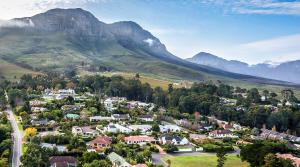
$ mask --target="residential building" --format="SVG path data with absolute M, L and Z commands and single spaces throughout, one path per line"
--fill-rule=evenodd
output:
M 146 122 L 153 122 L 154 120 L 154 119 L 153 115 L 141 115 L 137 117 L 139 118 L 137 119 L 139 119 Z
M 33 101 L 29 101 L 30 106 L 33 107 L 41 107 L 47 104 L 47 102 L 38 100 L 31 100 Z
M 76 167 L 78 166 L 78 162 L 77 159 L 71 156 L 52 156 L 52 158 L 51 156 L 49 160 L 50 162 L 50 167 Z
M 129 120 L 130 118 L 129 114 L 112 114 L 112 118 L 115 120 L 121 121 L 122 120 Z
M 111 145 L 112 139 L 110 137 L 104 136 L 99 136 L 97 137 L 93 140 L 88 143 L 88 144 L 90 147 L 91 148 L 97 150 L 101 150 L 106 147 L 109 147 Z
M 133 130 L 134 131 L 138 131 L 142 134 L 148 134 L 152 132 L 152 126 L 151 125 L 147 125 L 144 124 L 140 125 L 129 125 L 128 128 Z
M 62 145 L 58 145 L 49 143 L 42 143 L 39 145 L 43 148 L 56 149 L 57 149 L 58 152 L 67 152 L 68 151 L 66 147 L 67 146 Z
M 103 103 L 105 108 L 108 110 L 106 111 L 112 112 L 117 109 L 117 105 L 121 103 L 126 101 L 127 99 L 124 97 L 111 97 L 106 99 L 105 99 Z
M 147 143 L 151 143 L 157 141 L 153 138 L 155 137 L 152 137 L 144 135 L 143 136 L 141 135 L 137 136 L 131 136 L 125 137 L 125 139 L 124 140 L 126 144 L 136 144 L 143 145 Z
M 106 121 L 110 121 L 115 119 L 114 118 L 110 116 L 111 117 L 97 116 L 91 116 L 93 117 L 89 117 L 91 123 L 92 122 Z
M 211 132 L 209 132 L 209 137 L 216 138 L 236 138 L 239 137 L 235 135 L 231 132 L 233 131 L 227 130 L 215 130 Z
M 164 136 L 160 137 L 160 143 L 163 144 L 168 144 L 181 145 L 185 145 L 189 144 L 189 143 L 188 139 L 184 137 L 184 138 L 174 135 L 162 135 Z
M 291 154 L 280 154 L 278 153 L 275 155 L 279 158 L 288 159 L 286 160 L 291 160 L 291 161 L 295 167 L 300 167 L 300 158 L 296 157 Z
M 122 157 L 114 152 L 111 153 L 107 156 L 109 160 L 110 160 L 113 165 L 113 167 L 132 167 L 132 165 L 131 165 Z
M 171 124 L 166 124 L 168 125 L 159 125 L 160 129 L 161 134 L 162 133 L 167 132 L 180 132 L 181 130 L 181 128 L 179 126 Z
M 77 135 L 85 137 L 94 137 L 98 135 L 98 132 L 90 127 L 91 126 L 83 126 L 81 127 L 77 126 L 73 126 L 72 129 L 72 133 L 75 135 Z
M 133 132 L 133 130 L 121 125 L 117 124 L 110 124 L 105 127 L 104 128 L 104 132 L 117 133 L 129 133 Z
M 209 138 L 205 135 L 199 134 L 190 134 L 189 137 L 191 140 L 200 141 L 202 141 L 207 139 Z

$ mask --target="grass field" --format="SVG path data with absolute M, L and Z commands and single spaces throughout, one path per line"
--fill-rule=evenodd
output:
M 163 160 L 166 161 L 169 159 L 171 160 L 171 167 L 215 167 L 217 164 L 217 157 L 212 155 L 206 155 L 204 156 L 180 156 L 168 157 L 164 157 Z M 228 155 L 224 167 L 246 167 L 250 166 L 247 164 L 249 163 L 243 162 L 235 155 Z
M 0 60 L 0 77 L 5 77 L 3 78 L 12 81 L 16 81 L 22 76 L 25 74 L 28 74 L 37 75 L 42 73 L 35 72 L 18 66 L 14 64 L 12 64 L 8 62 L 1 59 Z

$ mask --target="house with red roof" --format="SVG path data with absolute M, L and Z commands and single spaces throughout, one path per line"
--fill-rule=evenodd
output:
M 88 143 L 90 147 L 91 148 L 97 150 L 101 150 L 106 147 L 109 147 L 111 145 L 112 139 L 110 137 L 104 136 L 99 136 L 97 137 L 93 140 Z
M 52 158 L 51 156 L 49 160 L 50 164 L 50 167 L 76 167 L 78 166 L 78 162 L 77 159 L 71 156 L 52 156 Z

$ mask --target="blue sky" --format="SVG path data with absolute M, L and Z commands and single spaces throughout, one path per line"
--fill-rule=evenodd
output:
M 178 56 L 184 58 L 190 57 L 201 51 L 206 51 L 224 58 L 229 59 L 241 60 L 253 64 L 270 60 L 274 62 L 279 62 L 300 59 L 300 0 L 287 0 L 283 1 L 277 0 L 9 0 L 12 2 L 0 2 L 0 19 L 7 19 L 15 17 L 28 16 L 56 7 L 67 8 L 81 7 L 92 12 L 99 20 L 109 23 L 117 21 L 129 20 L 134 21 L 141 25 L 144 29 L 148 30 L 161 40 L 165 44 L 169 51 Z

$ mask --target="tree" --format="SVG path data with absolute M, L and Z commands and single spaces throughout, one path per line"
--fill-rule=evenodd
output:
M 26 128 L 25 131 L 25 138 L 28 138 L 26 139 L 34 137 L 37 133 L 37 129 L 35 128 Z
M 218 159 L 217 160 L 217 167 L 223 167 L 226 160 L 226 152 L 223 146 L 218 150 L 216 155 Z
M 84 167 L 111 167 L 112 165 L 108 162 L 104 160 L 95 160 L 91 163 L 87 163 L 82 166 Z
M 48 167 L 50 166 L 49 161 L 49 151 L 48 151 L 40 146 L 36 144 L 29 144 L 25 153 L 21 158 L 22 166 L 23 167 Z
M 264 158 L 265 165 L 263 166 L 265 167 L 292 167 L 294 166 L 290 160 L 285 160 L 287 159 L 278 158 L 275 154 L 269 153 L 271 154 L 267 154 Z
M 170 159 L 166 159 L 168 160 L 166 161 L 168 165 L 168 167 L 171 167 L 171 160 Z
M 156 122 L 154 125 L 153 123 L 152 130 L 154 132 L 159 132 L 160 131 L 160 127 L 159 126 Z

